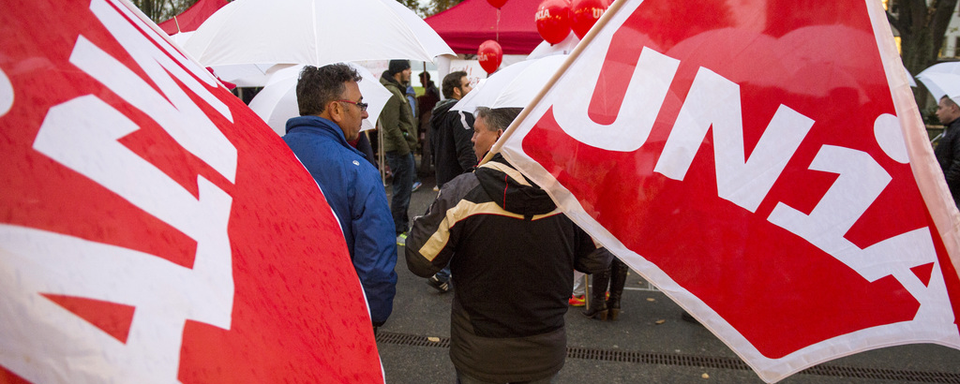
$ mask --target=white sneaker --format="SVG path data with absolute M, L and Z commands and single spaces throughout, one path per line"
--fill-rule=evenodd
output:
M 406 238 L 407 240 L 407 234 L 405 233 L 401 233 L 403 234 L 398 235 L 396 239 L 396 242 L 397 246 L 405 246 Z

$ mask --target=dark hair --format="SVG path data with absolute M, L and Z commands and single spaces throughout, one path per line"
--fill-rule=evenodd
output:
M 431 76 L 429 72 L 422 72 L 419 74 L 419 78 L 423 84 L 425 86 L 427 82 L 428 82 L 431 80 Z
M 476 114 L 476 120 L 483 118 L 489 131 L 506 130 L 523 109 L 524 108 L 499 108 L 493 109 L 486 107 L 477 107 Z
M 467 76 L 467 73 L 464 71 L 456 71 L 448 74 L 444 77 L 441 84 L 443 96 L 448 99 L 453 97 L 453 93 L 455 88 L 461 87 L 461 79 Z
M 296 90 L 300 116 L 317 115 L 322 113 L 329 102 L 339 99 L 346 91 L 345 83 L 352 81 L 359 82 L 362 78 L 358 72 L 346 64 L 339 63 L 324 66 L 319 68 L 308 65 L 303 68 L 300 74 Z
M 403 71 L 411 68 L 409 60 L 404 60 L 397 59 L 393 60 L 390 60 L 388 66 L 388 72 L 390 75 L 394 75 Z
M 950 106 L 955 106 L 960 107 L 960 105 L 959 105 L 950 98 L 949 95 L 945 95 L 940 98 L 941 101 L 945 100 L 947 101 L 945 105 L 949 107 Z

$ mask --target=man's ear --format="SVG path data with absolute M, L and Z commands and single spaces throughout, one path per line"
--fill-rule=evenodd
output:
M 463 94 L 462 96 L 461 91 L 459 87 L 455 87 L 453 90 L 454 96 L 455 96 L 454 98 L 458 99 L 462 98 Z
M 338 122 L 342 119 L 343 111 L 341 103 L 335 101 L 331 101 L 326 107 L 329 113 L 330 119 L 336 122 Z

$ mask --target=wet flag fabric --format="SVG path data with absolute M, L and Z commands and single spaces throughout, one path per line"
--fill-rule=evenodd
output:
M 129 2 L 113 0 L 71 1 L 0 1 L 0 21 L 0 253 L 0 383 L 29 382 L 97 383 L 256 382 L 384 382 L 365 300 L 335 217 L 312 178 L 276 134 L 204 69 L 178 51 Z
M 570 217 L 714 332 L 767 381 L 776 381 L 814 364 L 865 350 L 906 343 L 933 343 L 960 348 L 957 315 L 960 311 L 958 215 L 935 160 L 882 9 L 878 1 L 707 1 L 633 0 L 616 2 L 574 54 L 555 80 L 521 116 L 499 145 L 505 157 L 548 191 Z

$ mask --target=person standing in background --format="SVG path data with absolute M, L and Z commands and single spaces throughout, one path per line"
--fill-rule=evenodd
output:
M 461 174 L 471 170 L 476 166 L 477 162 L 471 141 L 474 131 L 473 127 L 474 119 L 473 114 L 460 111 L 451 111 L 452 107 L 472 90 L 467 74 L 463 71 L 456 71 L 445 76 L 442 82 L 443 93 L 445 98 L 434 108 L 430 124 L 435 134 L 436 182 L 439 187 Z
M 375 331 L 391 314 L 397 279 L 395 268 L 397 253 L 392 230 L 393 222 L 386 199 L 386 195 L 379 173 L 363 154 L 348 143 L 359 138 L 362 120 L 368 116 L 358 84 L 362 77 L 353 69 L 344 63 L 321 67 L 305 66 L 300 75 L 296 90 L 300 115 L 287 121 L 286 134 L 283 139 L 300 160 L 320 187 L 325 198 L 337 216 L 353 264 L 365 293 Z
M 489 162 L 446 183 L 426 214 L 416 218 L 405 254 L 408 268 L 417 276 L 430 276 L 449 264 L 457 280 L 451 311 L 451 339 L 450 354 L 459 383 L 501 383 L 512 382 L 549 383 L 563 367 L 566 356 L 565 316 L 575 269 L 588 273 L 602 271 L 610 262 L 605 253 L 596 252 L 593 240 L 562 213 L 545 191 L 525 177 L 497 153 Z M 518 114 L 519 108 L 490 109 L 478 108 L 474 139 L 476 157 L 481 158 Z
M 430 122 L 435 156 L 436 182 L 438 189 L 444 184 L 460 174 L 471 171 L 477 163 L 471 140 L 474 131 L 473 127 L 474 119 L 472 114 L 449 110 L 472 89 L 465 71 L 455 71 L 445 76 L 442 82 L 443 91 L 445 99 L 434 108 Z M 433 276 L 428 279 L 428 284 L 442 293 L 450 292 L 451 286 L 451 273 L 448 265 Z
M 393 173 L 392 192 L 392 197 L 390 208 L 394 219 L 397 245 L 404 246 L 409 226 L 408 211 L 416 169 L 414 155 L 417 144 L 416 130 L 412 110 L 405 97 L 406 83 L 410 81 L 411 72 L 409 60 L 391 60 L 387 69 L 380 78 L 380 82 L 392 95 L 388 100 L 383 109 L 380 116 L 380 124 L 384 130 L 383 139 L 383 146 L 387 163 Z
M 945 177 L 945 179 L 956 205 L 960 208 L 960 107 L 951 99 L 947 96 L 943 96 L 939 102 L 936 115 L 941 123 L 945 125 L 944 131 L 934 151 L 936 157 Z
M 425 174 L 430 172 L 432 167 L 435 163 L 434 145 L 435 139 L 435 134 L 430 125 L 430 120 L 432 116 L 432 111 L 435 106 L 440 100 L 440 93 L 430 76 L 429 72 L 420 72 L 419 77 L 420 81 L 424 89 L 424 93 L 417 97 L 417 105 L 418 111 L 417 115 L 419 122 L 419 132 L 424 136 L 421 140 L 422 149 L 421 170 Z M 435 192 L 440 189 L 435 187 Z M 423 144 L 428 142 L 429 145 Z

